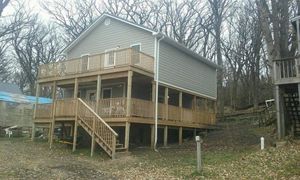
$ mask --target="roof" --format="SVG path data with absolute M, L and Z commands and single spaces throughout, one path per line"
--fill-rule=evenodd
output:
M 20 94 L 11 93 L 0 91 L 0 101 L 10 102 L 19 103 L 30 103 L 34 104 L 36 101 L 36 97 L 34 96 L 27 96 Z M 37 103 L 42 104 L 51 103 L 52 101 L 52 99 L 48 98 L 39 97 L 39 102 Z
M 156 36 L 164 37 L 163 41 L 171 45 L 176 48 L 181 50 L 187 54 L 204 63 L 214 68 L 219 68 L 219 66 L 189 49 L 182 44 L 179 43 L 167 36 L 154 30 L 138 24 L 129 21 L 124 19 L 107 13 L 103 13 L 97 20 L 78 37 L 67 46 L 63 51 L 64 54 L 75 46 L 93 30 L 100 24 L 104 21 L 104 19 L 108 17 L 122 22 L 138 28 L 153 34 L 151 35 Z
M 0 91 L 5 92 L 17 94 L 22 94 L 21 90 L 20 90 L 18 85 L 10 83 L 0 83 Z

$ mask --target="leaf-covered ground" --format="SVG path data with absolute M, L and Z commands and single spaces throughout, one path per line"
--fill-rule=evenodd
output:
M 74 153 L 71 153 L 71 148 L 60 144 L 55 144 L 54 148 L 50 150 L 46 142 L 31 142 L 25 138 L 0 138 L 0 179 L 300 179 L 300 140 L 288 140 L 285 146 L 278 148 L 274 148 L 272 134 L 275 128 L 259 128 L 252 121 L 244 120 L 221 123 L 224 129 L 208 133 L 204 138 L 203 149 L 203 170 L 200 174 L 195 171 L 196 165 L 195 143 L 191 141 L 183 143 L 183 146 L 172 145 L 168 148 L 159 148 L 157 153 L 148 148 L 136 148 L 126 155 L 122 155 L 115 160 L 109 160 L 103 153 L 97 153 L 93 158 L 89 157 L 89 149 L 81 149 Z M 266 138 L 266 149 L 261 152 L 259 144 L 261 135 Z

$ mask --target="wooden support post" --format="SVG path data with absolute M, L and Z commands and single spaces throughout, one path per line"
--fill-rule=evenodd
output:
M 182 145 L 182 131 L 183 131 L 182 127 L 179 127 L 179 145 Z
M 78 94 L 78 78 L 75 78 L 74 87 L 74 91 L 73 98 L 76 99 Z
M 99 105 L 100 101 L 101 89 L 101 77 L 102 76 L 98 75 L 97 79 L 97 83 L 96 98 L 96 113 L 99 114 Z
M 128 122 L 126 122 L 125 127 L 125 147 L 127 152 L 129 148 L 129 144 L 130 130 L 130 123 Z
M 50 148 L 52 148 L 53 140 L 55 125 L 55 118 L 56 102 L 56 81 L 53 82 L 52 91 L 52 123 L 51 127 L 50 142 Z
M 168 98 L 169 92 L 168 94 L 169 91 L 167 87 L 165 87 L 165 95 L 164 99 L 165 107 L 165 119 L 168 120 Z
M 34 141 L 35 135 L 35 124 L 37 109 L 39 99 L 40 93 L 40 86 L 38 82 L 36 85 L 36 98 L 34 111 L 33 118 L 34 122 L 33 120 L 32 131 L 32 141 Z
M 154 135 L 155 137 L 155 129 L 154 125 L 150 125 L 151 131 L 151 148 L 154 148 L 154 143 L 155 139 Z
M 281 102 L 282 100 L 280 92 L 280 89 L 278 85 L 276 85 L 275 88 L 275 98 L 276 108 L 277 124 L 277 131 L 278 139 L 281 140 L 284 136 L 284 115 L 283 117 L 284 112 L 282 111 L 284 111 L 282 107 L 282 102 Z
M 132 79 L 133 73 L 132 71 L 128 71 L 128 75 L 127 90 L 127 104 L 126 109 L 127 107 L 126 116 L 129 117 L 130 117 L 131 113 L 131 103 L 132 87 Z
M 195 127 L 193 130 L 193 137 L 195 138 L 197 135 L 197 129 Z
M 48 131 L 48 143 L 50 143 L 51 139 L 51 133 L 52 127 L 52 123 L 50 121 Z
M 35 138 L 35 123 L 33 121 L 32 128 L 32 132 L 31 130 L 32 134 L 31 133 L 32 136 L 31 138 L 33 142 Z
M 183 119 L 183 115 L 182 102 L 182 93 L 180 90 L 179 95 L 179 100 L 180 114 L 180 120 L 182 123 Z
M 74 129 L 73 142 L 73 146 L 72 151 L 74 152 L 76 150 L 77 140 L 78 123 L 78 99 L 76 102 L 75 117 Z
M 91 148 L 91 157 L 93 157 L 95 146 L 95 118 L 94 116 L 93 121 L 92 133 Z
M 164 145 L 166 148 L 168 141 L 168 126 L 164 126 Z

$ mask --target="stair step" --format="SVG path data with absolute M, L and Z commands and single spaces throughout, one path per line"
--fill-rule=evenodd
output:
M 119 148 L 116 148 L 116 151 L 119 152 L 127 151 L 127 148 L 123 147 Z

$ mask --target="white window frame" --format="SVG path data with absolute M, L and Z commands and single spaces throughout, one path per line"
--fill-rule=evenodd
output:
M 105 50 L 104 66 L 104 68 L 111 68 L 115 66 L 116 64 L 116 52 L 115 51 L 118 49 L 116 48 L 113 48 Z M 114 51 L 114 62 L 112 65 L 108 64 L 109 60 L 110 59 L 106 59 L 110 57 L 109 56 L 108 52 L 112 52 L 110 51 Z M 107 61 L 107 65 L 106 63 Z
M 143 51 L 142 50 L 142 44 L 140 43 L 133 43 L 135 44 L 131 44 L 130 47 L 131 48 L 134 46 L 139 45 L 140 49 L 139 47 L 139 52 Z M 141 54 L 138 55 L 140 56 L 139 59 L 138 63 L 134 63 L 136 64 L 140 64 L 141 62 Z
M 79 57 L 81 57 L 81 61 L 80 59 L 81 65 L 81 71 L 82 69 L 83 57 L 86 56 L 88 57 L 87 64 L 87 70 L 86 68 L 87 72 L 89 69 L 89 65 L 90 61 L 89 63 L 90 59 L 90 54 L 83 54 Z

